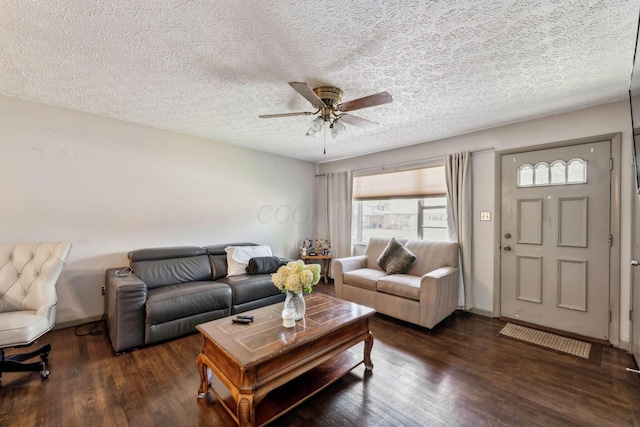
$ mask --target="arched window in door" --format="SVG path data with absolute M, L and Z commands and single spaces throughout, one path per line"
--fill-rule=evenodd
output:
M 535 165 L 526 163 L 521 165 L 517 171 L 517 187 L 524 187 L 554 185 L 583 184 L 587 182 L 587 162 L 579 158 L 575 158 L 566 162 L 562 160 L 555 160 L 550 164 L 546 162 L 540 162 Z

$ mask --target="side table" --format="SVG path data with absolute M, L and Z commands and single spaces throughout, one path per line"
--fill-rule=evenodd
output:
M 329 270 L 332 257 L 331 255 L 308 255 L 304 256 L 301 256 L 301 258 L 306 264 L 308 261 L 312 261 L 317 260 L 322 261 L 322 272 L 324 283 L 328 283 Z

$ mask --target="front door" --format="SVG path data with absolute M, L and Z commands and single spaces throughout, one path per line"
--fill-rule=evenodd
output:
M 611 143 L 607 141 L 505 155 L 502 156 L 501 265 L 501 316 L 597 339 L 609 339 L 609 325 L 610 171 Z
M 640 260 L 640 232 L 640 195 L 635 195 L 634 200 L 633 240 L 633 250 L 632 255 L 634 259 L 632 262 L 633 267 L 632 286 L 632 300 L 631 304 L 632 316 L 632 333 L 631 335 L 632 349 L 636 362 L 640 367 Z

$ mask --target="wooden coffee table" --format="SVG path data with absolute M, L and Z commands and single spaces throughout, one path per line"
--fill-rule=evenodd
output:
M 198 325 L 197 329 L 203 336 L 203 348 L 197 359 L 201 380 L 198 397 L 204 398 L 210 388 L 220 403 L 241 427 L 264 425 L 306 400 L 363 363 L 368 371 L 373 369 L 370 355 L 374 340 L 369 328 L 369 320 L 375 310 L 317 292 L 305 296 L 306 308 L 305 318 L 297 322 L 295 328 L 283 328 L 281 314 L 283 302 L 247 312 L 254 316 L 254 322 L 248 325 L 232 323 L 233 316 Z M 349 349 L 364 340 L 364 354 L 362 358 Z

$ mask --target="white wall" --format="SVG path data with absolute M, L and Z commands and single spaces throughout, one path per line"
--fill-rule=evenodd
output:
M 505 150 L 559 142 L 594 136 L 622 132 L 622 165 L 618 165 L 621 169 L 621 266 L 620 340 L 622 348 L 629 340 L 630 325 L 628 319 L 630 287 L 631 203 L 635 194 L 632 161 L 632 145 L 630 116 L 628 100 L 615 103 L 467 134 L 440 140 L 350 159 L 320 164 L 319 173 L 325 173 L 373 167 L 433 158 L 460 151 L 493 148 L 493 150 L 476 153 L 472 157 L 473 178 L 474 240 L 474 284 L 475 306 L 480 312 L 493 313 L 494 285 L 498 272 L 494 271 L 495 232 L 499 225 L 495 223 L 496 183 L 495 175 L 497 166 L 495 151 Z M 479 222 L 480 211 L 492 212 L 492 222 Z M 615 342 L 618 337 L 611 337 Z
M 102 315 L 104 302 L 101 292 L 106 268 L 128 265 L 127 251 L 147 247 L 218 244 L 247 241 L 271 245 L 275 254 L 290 257 L 295 255 L 298 240 L 314 234 L 315 164 L 217 143 L 111 119 L 0 96 L 0 240 L 5 241 L 41 241 L 70 240 L 73 245 L 67 264 L 58 283 L 58 324 L 96 317 Z

